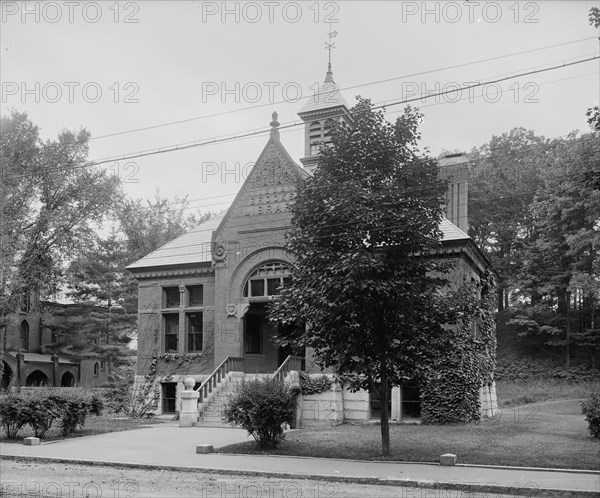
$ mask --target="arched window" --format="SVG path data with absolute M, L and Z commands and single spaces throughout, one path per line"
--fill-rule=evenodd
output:
M 99 364 L 97 361 L 94 365 L 94 375 L 96 378 L 99 374 Z
M 290 281 L 290 267 L 286 264 L 282 262 L 270 262 L 262 265 L 253 272 L 245 283 L 243 291 L 243 297 L 254 298 L 258 298 L 278 295 L 281 286 Z
M 20 325 L 20 334 L 21 348 L 25 350 L 26 351 L 28 351 L 29 339 L 29 326 L 26 320 L 23 320 Z

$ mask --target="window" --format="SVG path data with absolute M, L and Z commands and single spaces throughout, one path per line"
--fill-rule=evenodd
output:
M 97 361 L 94 365 L 93 372 L 94 370 L 94 377 L 98 377 L 99 373 L 99 364 Z
M 244 287 L 243 292 L 243 297 L 264 297 L 279 295 L 279 289 L 290 280 L 290 267 L 284 263 L 278 262 L 264 264 L 251 274 Z
M 187 348 L 187 352 L 201 352 L 203 344 L 203 313 L 186 313 L 187 323 L 187 331 L 188 337 Z
M 167 287 L 163 289 L 164 297 L 164 308 L 178 308 L 180 304 L 180 296 L 179 287 Z
M 479 318 L 475 318 L 477 319 L 474 319 L 471 325 L 472 329 L 472 338 L 475 340 L 481 339 L 482 331 L 481 326 L 481 322 Z
M 188 297 L 188 307 L 196 307 L 203 306 L 203 285 L 196 285 L 187 287 Z
M 178 352 L 178 344 L 179 322 L 179 314 L 166 314 L 162 316 L 164 321 L 165 345 L 165 353 L 174 353 Z
M 25 291 L 24 290 L 20 297 L 20 311 L 24 313 L 30 313 L 31 309 L 31 298 L 29 292 Z
M 106 369 L 106 362 L 104 361 L 102 361 L 100 365 L 100 369 L 101 371 L 105 371 Z
M 262 315 L 247 314 L 245 318 L 245 353 L 250 354 L 262 354 Z
M 20 325 L 20 338 L 21 348 L 25 350 L 26 351 L 28 351 L 29 337 L 29 326 L 27 321 L 23 320 Z

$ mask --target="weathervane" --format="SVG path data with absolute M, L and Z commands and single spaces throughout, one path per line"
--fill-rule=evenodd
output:
M 329 61 L 328 59 L 329 66 L 329 70 L 331 70 L 331 50 L 332 48 L 336 48 L 335 46 L 335 42 L 332 41 L 332 38 L 336 37 L 338 33 L 336 32 L 338 31 L 331 31 L 332 25 L 333 24 L 329 23 L 329 33 L 328 35 L 329 39 L 325 44 L 327 51 L 328 49 Z

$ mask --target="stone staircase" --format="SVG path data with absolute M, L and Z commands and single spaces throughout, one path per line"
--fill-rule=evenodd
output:
M 193 426 L 198 427 L 233 428 L 234 424 L 228 424 L 222 421 L 222 415 L 224 407 L 227 404 L 229 396 L 234 392 L 235 386 L 243 380 L 248 380 L 256 378 L 269 378 L 274 375 L 268 373 L 262 374 L 248 374 L 241 372 L 232 372 L 226 374 L 225 378 L 214 388 L 212 392 L 203 402 L 198 404 L 199 412 L 198 420 Z

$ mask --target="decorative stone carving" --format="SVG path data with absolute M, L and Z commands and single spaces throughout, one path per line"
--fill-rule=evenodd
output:
M 278 153 L 274 147 L 271 147 L 263 160 L 258 166 L 255 173 L 250 180 L 250 184 L 254 187 L 260 187 L 290 184 L 296 183 L 298 179 L 297 174 L 292 165 L 287 164 L 286 160 Z
M 224 264 L 226 263 L 227 255 L 227 246 L 225 242 L 214 242 L 212 248 L 212 255 L 213 265 Z
M 238 307 L 237 304 L 233 303 L 229 303 L 231 304 L 227 304 L 226 307 L 227 317 L 229 317 L 236 316 Z

